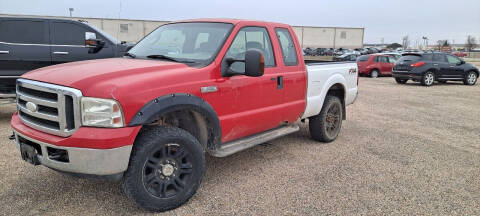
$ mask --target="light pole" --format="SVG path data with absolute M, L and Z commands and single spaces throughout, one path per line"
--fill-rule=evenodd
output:
M 74 8 L 69 8 L 70 17 L 72 17 L 72 13 L 74 10 Z

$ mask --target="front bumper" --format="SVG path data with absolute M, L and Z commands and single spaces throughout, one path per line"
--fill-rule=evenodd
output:
M 61 137 L 41 132 L 29 127 L 22 123 L 17 114 L 13 114 L 11 122 L 11 126 L 15 135 L 15 143 L 19 149 L 22 142 L 36 147 L 37 153 L 36 157 L 41 164 L 56 170 L 73 173 L 103 176 L 118 174 L 126 171 L 128 166 L 130 155 L 135 138 L 141 127 L 129 127 L 112 129 L 108 128 L 98 128 L 80 127 L 71 137 Z M 69 158 L 67 162 L 56 159 L 51 152 L 59 151 L 66 152 Z
M 127 170 L 131 151 L 132 149 L 132 145 L 111 149 L 96 149 L 67 147 L 60 147 L 33 139 L 14 130 L 15 138 L 15 142 L 18 149 L 20 149 L 21 140 L 28 140 L 29 144 L 37 145 L 39 148 L 37 156 L 38 161 L 43 165 L 56 170 L 67 172 L 82 174 L 97 175 L 101 176 L 106 175 L 112 175 L 121 173 Z M 50 153 L 51 149 L 58 150 L 66 150 L 68 157 L 68 162 L 64 162 L 54 159 Z

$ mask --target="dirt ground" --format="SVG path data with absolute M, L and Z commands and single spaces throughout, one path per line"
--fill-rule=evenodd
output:
M 480 215 L 480 84 L 469 86 L 452 82 L 426 87 L 410 82 L 405 85 L 397 85 L 390 76 L 376 79 L 360 78 L 360 95 L 355 104 L 347 107 L 347 119 L 337 140 L 327 144 L 310 140 L 307 124 L 302 124 L 300 132 L 255 147 L 225 158 L 207 157 L 207 171 L 206 176 L 198 192 L 186 205 L 164 214 L 169 215 L 342 215 L 383 215 L 387 214 L 404 215 Z M 13 143 L 6 138 L 11 134 L 9 119 L 15 110 L 15 106 L 1 106 L 0 114 L 0 215 L 126 215 L 149 214 L 131 203 L 124 195 L 118 182 L 81 179 L 64 175 L 41 166 L 35 167 L 22 161 Z

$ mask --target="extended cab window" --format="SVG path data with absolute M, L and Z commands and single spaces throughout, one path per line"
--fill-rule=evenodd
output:
M 241 59 L 245 59 L 245 53 L 247 49 L 253 49 L 251 48 L 259 49 L 263 53 L 265 60 L 265 67 L 270 67 L 275 66 L 274 56 L 270 39 L 269 35 L 266 29 L 262 27 L 244 27 L 238 32 L 227 53 L 225 57 L 228 58 Z M 244 72 L 245 68 L 245 64 L 242 62 L 235 62 L 231 65 L 231 69 L 238 72 Z
M 295 48 L 292 38 L 288 29 L 282 28 L 277 28 L 275 29 L 282 51 L 283 59 L 286 66 L 291 66 L 298 65 L 296 49 Z
M 45 33 L 45 21 L 40 21 L 18 20 L 5 20 L 0 22 L 0 41 L 3 42 L 13 43 L 36 44 L 48 44 L 48 39 Z
M 455 64 L 455 65 L 460 63 L 462 61 L 458 58 L 450 55 L 446 55 L 448 63 L 451 64 Z

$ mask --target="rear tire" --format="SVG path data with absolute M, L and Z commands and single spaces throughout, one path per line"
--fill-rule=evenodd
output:
M 340 131 L 342 123 L 343 118 L 343 114 L 342 103 L 338 97 L 327 95 L 321 112 L 317 115 L 309 118 L 309 128 L 310 134 L 313 139 L 317 141 L 324 142 L 330 142 L 334 141 L 337 137 Z
M 405 79 L 395 78 L 395 81 L 399 84 L 403 84 L 407 83 L 408 79 Z
M 432 86 L 434 82 L 435 78 L 435 74 L 433 72 L 429 71 L 427 72 L 423 75 L 423 76 L 421 80 L 421 84 L 424 86 Z
M 200 143 L 196 138 L 186 131 L 178 128 L 168 127 L 150 127 L 143 131 L 138 136 L 134 144 L 128 168 L 124 175 L 123 184 L 124 191 L 129 198 L 139 206 L 150 211 L 164 211 L 176 208 L 185 203 L 195 194 L 203 178 L 205 171 L 205 153 Z
M 373 78 L 377 78 L 379 74 L 379 71 L 375 69 L 370 72 L 370 77 Z
M 464 82 L 465 85 L 475 85 L 477 81 L 478 77 L 476 73 L 474 71 L 470 71 L 465 78 L 463 82 Z

